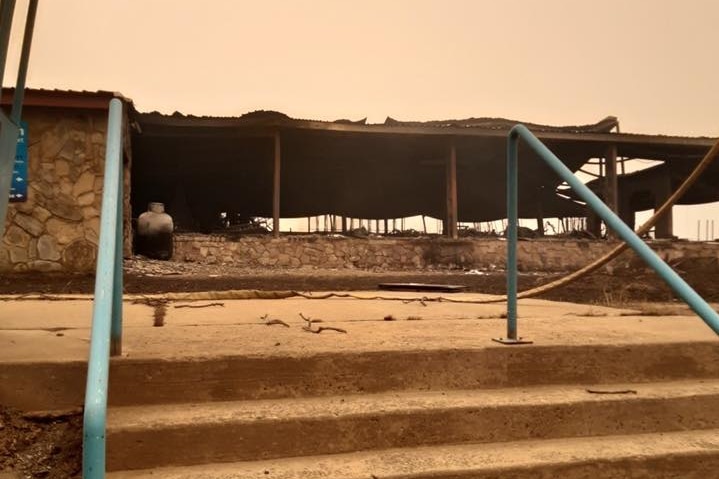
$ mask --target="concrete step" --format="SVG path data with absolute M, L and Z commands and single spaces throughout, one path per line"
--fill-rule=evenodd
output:
M 709 430 L 567 439 L 531 440 L 501 443 L 423 447 L 260 461 L 115 472 L 107 475 L 108 479 L 133 479 L 150 477 L 156 479 L 438 479 L 539 479 L 561 477 L 565 479 L 615 479 L 619 478 L 646 479 L 704 479 L 716 476 L 719 465 L 719 428 Z
M 719 428 L 719 380 L 705 381 L 678 381 L 659 383 L 599 385 L 590 387 L 564 386 L 430 392 L 408 392 L 291 399 L 156 405 L 111 408 L 108 419 L 108 470 L 134 469 L 342 453 L 373 449 L 400 448 L 473 442 L 482 443 L 536 439 L 578 437 Z
M 598 384 L 719 378 L 719 341 L 709 341 L 624 344 L 592 344 L 593 338 L 587 336 L 585 345 L 561 345 L 501 346 L 486 340 L 478 341 L 477 349 L 423 349 L 414 343 L 411 348 L 367 351 L 355 351 L 349 345 L 346 352 L 312 353 L 299 349 L 291 354 L 267 352 L 263 355 L 212 356 L 183 358 L 118 358 L 111 361 L 109 402 L 111 406 L 266 399 L 405 391 L 436 391 L 496 388 L 562 384 Z M 0 362 L 0 403 L 26 410 L 63 409 L 82 405 L 85 386 L 86 363 L 80 361 L 62 362 L 34 362 Z

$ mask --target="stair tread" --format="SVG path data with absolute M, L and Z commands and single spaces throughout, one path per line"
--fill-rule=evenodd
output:
M 578 385 L 473 390 L 425 391 L 413 391 L 355 395 L 213 402 L 111 407 L 108 413 L 108 433 L 121 430 L 176 427 L 197 424 L 286 420 L 308 418 L 312 419 L 399 413 L 407 414 L 446 409 L 472 409 L 597 402 L 626 401 L 646 399 L 662 399 L 719 395 L 719 380 L 683 380 L 665 382 L 576 386 Z M 588 389 L 606 392 L 631 390 L 637 393 L 613 394 L 592 394 Z
M 149 476 L 158 479 L 251 479 L 255 478 L 288 479 L 347 479 L 427 477 L 458 477 L 473 472 L 500 472 L 504 470 L 527 469 L 555 466 L 636 459 L 648 460 L 663 457 L 719 455 L 719 429 L 707 430 L 565 439 L 530 440 L 500 443 L 454 445 L 380 450 L 342 454 L 303 457 L 251 462 L 205 464 L 198 466 L 158 468 L 150 470 L 120 471 L 108 474 L 110 479 L 130 479 Z M 691 468 L 702 468 L 701 464 L 691 461 Z

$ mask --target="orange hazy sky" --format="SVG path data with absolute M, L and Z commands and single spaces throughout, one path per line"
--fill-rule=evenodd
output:
M 620 117 L 622 131 L 653 133 L 719 136 L 718 95 L 719 2 L 715 0 L 605 0 L 601 2 L 558 0 L 501 2 L 478 0 L 249 1 L 213 0 L 40 0 L 28 82 L 29 87 L 120 91 L 134 100 L 139 110 L 233 116 L 256 109 L 276 109 L 304 119 L 366 118 L 379 123 L 387 116 L 418 120 L 480 116 L 494 116 L 556 124 L 592 123 L 610 114 Z M 14 82 L 20 36 L 15 30 L 5 85 Z M 21 13 L 28 0 L 18 0 Z
M 608 115 L 618 116 L 624 132 L 719 136 L 719 55 L 718 0 L 514 0 L 510 2 L 482 0 L 245 1 L 239 0 L 40 0 L 28 81 L 28 87 L 119 91 L 134 100 L 139 111 L 181 112 L 202 115 L 237 115 L 257 109 L 275 109 L 294 117 L 330 120 L 345 118 L 382 122 L 387 115 L 398 119 L 417 120 L 495 116 L 549 124 L 593 123 Z M 719 220 L 719 203 L 702 207 L 674 208 L 675 233 L 696 238 L 698 221 Z M 20 28 L 14 28 L 5 84 L 13 83 L 20 46 Z M 20 26 L 28 0 L 19 0 L 15 26 Z

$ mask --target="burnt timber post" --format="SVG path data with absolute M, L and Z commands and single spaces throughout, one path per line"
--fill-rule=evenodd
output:
M 618 192 L 617 169 L 617 146 L 613 144 L 607 146 L 605 152 L 605 171 L 604 194 L 604 201 L 613 213 L 618 214 Z M 616 238 L 613 231 L 607 228 L 607 233 L 608 237 Z
M 280 174 L 281 158 L 280 134 L 278 130 L 274 134 L 274 157 L 273 180 L 273 235 L 275 238 L 279 237 L 280 229 L 280 183 L 281 176 Z
M 446 172 L 446 225 L 445 234 L 452 239 L 458 239 L 457 216 L 458 216 L 457 197 L 457 159 L 455 141 L 451 138 L 449 156 L 447 160 L 445 172 Z
M 655 190 L 654 199 L 654 205 L 655 211 L 660 208 L 667 199 L 671 196 L 672 192 L 671 177 L 668 172 L 659 180 Z M 655 238 L 673 238 L 673 208 L 670 208 L 667 212 L 662 215 L 657 222 L 655 228 Z

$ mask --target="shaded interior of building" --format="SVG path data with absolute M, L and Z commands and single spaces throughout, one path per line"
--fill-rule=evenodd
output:
M 425 122 L 401 122 L 389 118 L 382 124 L 346 121 L 326 122 L 292 119 L 280 113 L 260 111 L 233 118 L 201 117 L 132 112 L 132 195 L 133 217 L 140 215 L 150 201 L 164 202 L 180 231 L 212 232 L 220 228 L 222 212 L 234 218 L 270 217 L 276 220 L 330 214 L 344 217 L 380 220 L 421 215 L 443 219 L 449 236 L 456 236 L 457 222 L 481 222 L 506 218 L 506 137 L 515 121 L 487 118 Z M 603 174 L 589 185 L 629 224 L 633 224 L 634 212 L 657 207 L 693 169 L 712 144 L 712 139 L 624 134 L 616 132 L 618 121 L 610 116 L 594 125 L 557 127 L 524 123 L 575 173 L 593 159 L 601 161 Z M 562 182 L 535 154 L 520 146 L 519 209 L 520 218 L 587 217 L 584 204 L 568 192 L 557 191 Z M 719 200 L 719 164 L 709 170 L 678 204 L 696 204 Z M 662 161 L 660 166 L 622 176 L 617 162 L 630 157 Z M 671 220 L 657 227 L 657 236 L 671 236 Z

